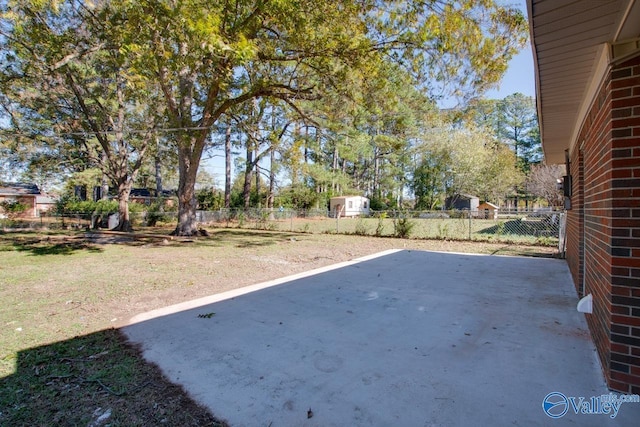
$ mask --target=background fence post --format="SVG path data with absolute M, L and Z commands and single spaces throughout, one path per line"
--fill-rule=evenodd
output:
M 472 230 L 471 232 L 472 222 L 471 211 L 468 212 L 469 220 L 469 240 L 471 240 L 471 238 Z

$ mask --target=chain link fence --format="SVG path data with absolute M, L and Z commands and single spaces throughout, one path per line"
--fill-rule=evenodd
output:
M 105 229 L 114 228 L 118 223 L 118 214 L 70 213 L 61 214 L 50 212 L 43 212 L 37 217 L 21 217 L 12 219 L 0 217 L 0 229 L 28 230 L 33 229 L 68 230 L 76 230 L 100 228 Z M 135 226 L 150 226 L 147 212 L 130 212 L 131 223 Z M 169 221 L 175 221 L 175 213 L 169 213 L 166 219 Z
M 483 241 L 558 246 L 562 252 L 564 212 L 547 210 L 532 211 L 490 212 L 454 211 L 380 211 L 357 217 L 333 217 L 328 210 L 298 210 L 281 209 L 222 209 L 214 211 L 197 211 L 196 218 L 200 227 L 214 227 L 254 229 L 289 232 L 362 235 L 385 237 L 403 237 L 427 239 Z M 108 229 L 117 226 L 117 216 L 76 213 L 63 215 L 48 215 L 33 219 L 16 221 L 0 220 L 0 226 L 16 228 L 81 229 L 101 228 Z M 133 227 L 156 225 L 157 218 L 152 222 L 146 212 L 131 213 Z M 165 212 L 159 224 L 175 224 L 177 220 L 175 212 Z
M 460 211 L 387 211 L 371 212 L 367 216 L 347 217 L 332 217 L 330 212 L 326 210 L 257 209 L 243 210 L 224 209 L 216 211 L 199 211 L 197 218 L 202 225 L 212 227 L 232 227 L 294 232 L 315 233 L 332 233 L 379 236 L 480 241 L 492 241 L 552 245 L 558 245 L 559 241 L 561 225 L 564 219 L 564 212 L 547 210 L 541 211 L 516 211 L 499 213 Z

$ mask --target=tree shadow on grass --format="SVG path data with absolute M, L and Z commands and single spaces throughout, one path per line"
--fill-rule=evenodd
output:
M 45 425 L 103 425 L 98 418 L 111 425 L 144 426 L 167 425 L 178 426 L 227 426 L 210 415 L 208 410 L 191 400 L 182 388 L 169 382 L 162 374 L 158 367 L 144 361 L 139 350 L 128 343 L 123 334 L 114 328 L 47 345 L 19 351 L 16 357 L 16 370 L 10 375 L 0 379 L 0 425 L 30 426 Z
M 0 233 L 0 250 L 12 250 L 28 252 L 34 255 L 70 255 L 78 251 L 103 252 L 101 246 L 110 245 L 122 245 L 142 247 L 179 246 L 186 244 L 206 247 L 217 246 L 215 247 L 233 246 L 243 248 L 271 246 L 286 240 L 292 240 L 299 238 L 299 234 L 276 231 L 261 231 L 238 229 L 224 229 L 211 232 L 208 236 L 186 237 L 175 237 L 160 233 L 153 233 L 146 231 L 142 233 L 127 233 L 105 232 L 95 230 L 77 235 L 41 234 L 36 232 L 15 234 L 9 233 Z
M 226 230 L 218 230 L 211 234 L 211 238 L 218 240 L 223 240 L 227 243 L 230 243 L 237 247 L 243 248 L 269 246 L 274 245 L 285 240 L 290 240 L 300 236 L 292 233 L 282 232 L 254 231 L 250 230 Z
M 103 249 L 97 247 L 83 242 L 72 242 L 68 243 L 61 243 L 49 245 L 17 246 L 17 250 L 31 252 L 32 255 L 40 256 L 49 255 L 71 255 L 76 252 L 81 251 L 85 251 L 95 253 L 103 252 Z
M 8 234 L 4 234 L 0 236 L 0 250 L 13 250 L 23 252 L 29 252 L 33 255 L 37 256 L 56 255 L 71 255 L 79 251 L 96 252 L 102 252 L 102 249 L 86 241 L 82 237 L 68 236 L 45 236 L 22 234 L 18 236 L 12 236 Z
M 286 240 L 294 240 L 297 234 L 275 231 L 260 231 L 241 229 L 217 229 L 213 231 L 206 231 L 207 235 L 191 236 L 171 236 L 167 234 L 154 234 L 147 232 L 138 234 L 134 233 L 124 233 L 116 235 L 110 234 L 91 233 L 87 236 L 94 244 L 122 244 L 130 246 L 147 247 L 165 246 L 172 247 L 186 245 L 200 247 L 219 247 L 232 246 L 240 248 L 271 246 Z

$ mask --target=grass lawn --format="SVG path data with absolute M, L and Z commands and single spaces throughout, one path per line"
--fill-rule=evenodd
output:
M 138 350 L 126 344 L 118 329 L 134 315 L 165 306 L 394 248 L 518 255 L 553 256 L 555 249 L 550 247 L 508 245 L 503 243 L 454 242 L 439 240 L 405 240 L 389 238 L 231 229 L 212 229 L 209 237 L 171 239 L 164 234 L 168 229 L 148 229 L 134 236 L 110 233 L 98 234 L 79 232 L 38 232 L 0 233 L 0 425 L 109 425 L 113 426 L 198 425 L 222 425 L 206 410 L 198 406 L 178 387 L 169 383 L 155 367 L 144 362 Z

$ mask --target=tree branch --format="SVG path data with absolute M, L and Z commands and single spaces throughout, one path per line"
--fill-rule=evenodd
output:
M 51 71 L 56 71 L 76 59 L 78 59 L 88 54 L 93 53 L 102 49 L 106 46 L 106 43 L 100 43 L 92 48 L 74 52 L 67 55 L 63 58 L 57 62 L 53 64 L 50 68 Z
M 100 143 L 109 158 L 110 150 L 109 143 L 101 131 L 100 127 L 98 125 L 92 117 L 90 109 L 86 104 L 83 97 L 81 92 L 71 73 L 67 72 L 66 75 L 71 88 L 80 106 L 81 110 L 94 134 Z

